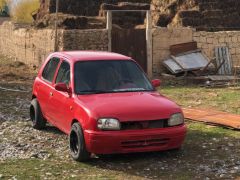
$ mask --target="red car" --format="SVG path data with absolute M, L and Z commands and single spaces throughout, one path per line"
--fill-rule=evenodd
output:
M 159 151 L 180 148 L 184 140 L 186 133 L 186 127 L 181 109 L 173 102 L 160 94 L 154 89 L 160 85 L 160 80 L 153 80 L 151 84 L 144 72 L 136 62 L 129 57 L 118 54 L 106 52 L 74 51 L 76 52 L 60 52 L 51 54 L 41 68 L 33 86 L 32 99 L 30 110 L 30 115 L 34 129 L 43 129 L 46 125 L 47 121 L 55 126 L 65 133 L 69 135 L 70 152 L 74 160 L 83 161 L 89 158 L 91 153 L 98 154 L 109 154 L 138 152 Z

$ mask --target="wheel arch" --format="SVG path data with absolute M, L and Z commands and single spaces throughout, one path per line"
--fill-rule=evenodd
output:
M 34 94 L 32 94 L 32 100 L 35 99 L 37 99 L 37 96 Z
M 80 121 L 75 118 L 71 121 L 71 126 L 75 123 L 79 123 L 81 125 Z

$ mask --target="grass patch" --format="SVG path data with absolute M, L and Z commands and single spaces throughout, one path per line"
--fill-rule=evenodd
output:
M 169 87 L 162 87 L 160 90 L 161 93 L 166 96 L 178 103 L 180 105 L 184 107 L 194 107 L 207 108 L 228 112 L 238 114 L 240 114 L 240 96 L 239 89 L 237 88 L 212 88 L 214 89 L 200 87 L 196 86 L 184 87 L 171 87 L 167 86 Z

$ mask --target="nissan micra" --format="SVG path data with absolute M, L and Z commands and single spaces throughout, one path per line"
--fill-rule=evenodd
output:
M 77 51 L 73 52 L 57 52 L 52 54 L 47 58 L 34 82 L 30 110 L 30 115 L 32 122 L 34 128 L 39 130 L 45 128 L 47 122 L 58 128 L 69 136 L 69 143 L 70 153 L 74 160 L 79 161 L 87 161 L 92 153 L 97 155 L 123 153 L 158 151 L 173 149 L 179 149 L 183 143 L 186 133 L 186 128 L 182 111 L 179 106 L 167 98 L 158 93 L 155 88 L 160 86 L 160 80 L 154 80 L 150 82 L 141 68 L 135 61 L 128 57 L 118 54 L 106 52 Z

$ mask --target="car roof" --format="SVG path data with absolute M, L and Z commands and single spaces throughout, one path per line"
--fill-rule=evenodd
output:
M 76 62 L 77 61 L 82 61 L 99 60 L 129 60 L 132 58 L 119 54 L 110 52 L 98 51 L 64 51 L 62 52 L 57 52 L 52 54 L 52 56 L 57 55 L 59 55 L 65 57 L 70 61 Z

